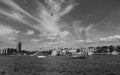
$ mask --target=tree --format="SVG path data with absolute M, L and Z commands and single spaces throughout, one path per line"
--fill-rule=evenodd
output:
M 120 46 L 116 46 L 117 50 L 116 48 L 117 52 L 120 52 Z
M 112 45 L 110 45 L 109 48 L 109 52 L 112 53 L 115 49 L 116 48 Z
M 102 46 L 101 49 L 102 54 L 103 53 L 107 53 L 109 51 L 107 51 L 109 47 L 107 46 Z
M 97 46 L 99 47 L 96 47 L 96 52 L 94 53 L 101 53 L 101 47 Z

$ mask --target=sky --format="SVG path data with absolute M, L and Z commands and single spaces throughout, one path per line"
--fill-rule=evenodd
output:
M 63 47 L 72 47 L 91 46 L 112 45 L 120 45 L 120 17 L 120 7 L 119 0 L 0 0 L 0 49 L 9 47 L 12 48 L 16 48 L 16 44 L 20 41 L 21 41 L 23 45 L 23 49 L 30 50 L 38 50 L 42 47 L 47 48 L 56 47 L 54 48 Z

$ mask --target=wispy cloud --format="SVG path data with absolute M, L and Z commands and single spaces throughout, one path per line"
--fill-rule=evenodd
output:
M 90 32 L 89 34 L 90 30 L 92 30 L 93 26 L 92 24 L 87 26 L 84 26 L 84 23 L 83 25 L 81 21 L 74 21 L 73 24 L 74 31 L 73 31 L 76 36 L 79 40 L 85 40 L 89 39 Z
M 40 21 L 42 21 L 38 19 L 27 12 L 23 9 L 17 4 L 12 0 L 0 0 L 0 2 L 4 3 L 5 4 L 11 8 L 12 10 L 9 12 L 6 11 L 2 9 L 0 9 L 0 13 L 4 15 L 19 21 L 29 26 L 38 30 L 42 31 L 42 30 L 37 28 L 37 27 L 30 23 L 29 22 L 29 21 L 25 19 L 25 17 L 30 18 L 40 24 Z
M 41 40 L 37 39 L 31 39 L 32 42 L 39 42 Z
M 24 15 L 21 14 L 21 13 L 13 11 L 9 11 L 9 12 L 5 10 L 1 9 L 0 10 L 0 14 L 2 14 L 8 17 L 13 19 L 14 20 L 19 21 L 26 24 L 27 23 L 24 19 Z
M 120 39 L 120 35 L 116 35 L 112 36 L 103 38 L 100 38 L 100 41 L 113 41 L 119 39 Z
M 4 15 L 14 19 L 15 20 L 17 20 L 30 26 L 38 30 L 44 34 L 48 34 L 50 33 L 57 34 L 62 38 L 66 38 L 64 37 L 70 33 L 66 31 L 62 31 L 60 26 L 62 25 L 58 22 L 62 21 L 62 16 L 63 16 L 69 13 L 74 7 L 75 6 L 77 5 L 71 1 L 73 0 L 68 1 L 62 0 L 58 1 L 50 0 L 46 0 L 44 1 L 48 4 L 46 5 L 44 5 L 40 3 L 38 3 L 39 5 L 38 9 L 39 7 L 40 11 L 38 13 L 39 15 L 39 19 L 33 16 L 27 12 L 23 9 L 17 4 L 12 0 L 1 0 L 1 2 L 9 6 L 10 6 L 11 9 L 14 9 L 10 12 L 6 12 L 6 11 L 1 9 L 2 11 L 0 13 L 4 14 Z M 27 16 L 32 19 L 36 21 L 39 24 L 33 25 L 28 22 L 30 21 L 28 21 L 24 18 Z M 62 5 L 65 3 L 66 3 L 66 4 L 63 9 Z M 46 7 L 47 6 L 49 7 Z
M 30 41 L 31 43 L 36 44 L 40 46 L 42 44 L 38 43 L 40 42 L 40 39 L 38 39 L 32 38 Z
M 35 34 L 34 30 L 26 30 L 28 31 L 24 34 L 31 35 Z
M 38 18 L 34 16 L 33 16 L 26 11 L 22 8 L 16 3 L 12 0 L 1 0 L 1 2 L 5 4 L 11 8 L 12 9 L 11 11 L 7 11 L 2 9 L 0 9 L 1 10 L 0 13 L 8 17 L 21 22 L 31 27 L 36 29 L 37 30 L 38 30 L 43 33 L 41 36 L 43 35 L 47 37 L 46 39 L 51 40 L 61 39 L 56 41 L 60 42 L 62 38 L 65 41 L 72 40 L 70 39 L 75 37 L 70 31 L 66 30 L 62 30 L 61 27 L 61 23 L 64 27 L 64 25 L 70 26 L 62 20 L 63 15 L 64 16 L 73 10 L 76 5 L 76 3 L 72 0 L 68 1 L 64 0 L 54 1 L 56 0 L 45 0 L 46 4 L 47 5 L 44 5 L 39 2 L 38 5 L 40 5 L 36 8 L 39 8 L 39 12 L 38 10 L 37 13 L 39 17 L 40 18 Z M 75 27 L 74 31 L 75 30 L 76 32 L 74 33 L 78 33 L 75 35 L 79 36 L 79 39 L 84 38 L 85 38 L 89 35 L 89 31 L 92 27 L 91 25 L 87 27 Z M 26 17 L 31 19 L 37 22 L 37 24 L 34 24 L 34 25 L 30 23 L 29 22 L 26 18 Z M 35 34 L 34 33 L 34 31 L 28 30 L 26 34 L 31 35 Z M 32 39 L 32 41 L 39 41 L 36 39 Z
M 61 37 L 64 37 L 64 39 L 66 35 L 67 35 L 69 34 L 65 32 L 67 31 L 61 31 L 61 26 L 60 28 L 61 24 L 59 23 L 62 19 L 62 15 L 63 16 L 67 14 L 72 10 L 75 5 L 71 2 L 72 3 L 69 2 L 68 6 L 66 2 L 66 4 L 64 8 L 62 7 L 61 7 L 64 2 L 65 4 L 65 1 L 63 0 L 58 1 L 50 0 L 46 0 L 44 1 L 48 4 L 46 5 L 50 8 L 48 8 L 45 6 L 43 4 L 41 9 L 40 7 L 40 11 L 39 15 L 41 20 L 42 20 L 41 25 L 44 26 L 45 30 L 46 30 L 51 33 L 56 34 L 57 34 Z
M 10 6 L 11 9 L 16 10 L 25 14 L 29 16 L 32 16 L 28 13 L 18 5 L 12 0 L 0 0 L 0 1 L 9 6 Z
M 7 26 L 0 24 L 0 40 L 3 41 L 13 41 L 17 39 L 17 34 L 21 32 L 19 31 L 14 29 L 8 26 Z

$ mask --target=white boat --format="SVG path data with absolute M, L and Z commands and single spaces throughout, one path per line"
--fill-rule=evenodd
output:
M 36 57 L 40 58 L 45 58 L 47 56 L 41 56 L 43 55 L 39 56 Z
M 79 58 L 85 58 L 86 54 L 82 52 L 78 52 L 80 53 L 76 53 L 72 54 L 72 57 Z

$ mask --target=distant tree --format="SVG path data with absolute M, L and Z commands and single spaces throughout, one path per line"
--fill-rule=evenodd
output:
M 116 46 L 116 49 L 119 53 L 120 51 L 120 46 Z
M 107 46 L 102 46 L 101 49 L 102 54 L 103 53 L 107 53 L 109 51 L 107 51 L 109 47 Z
M 101 47 L 97 46 L 99 47 L 96 47 L 96 52 L 94 53 L 101 53 Z
M 109 52 L 112 53 L 115 49 L 116 48 L 112 45 L 110 45 L 109 48 Z

